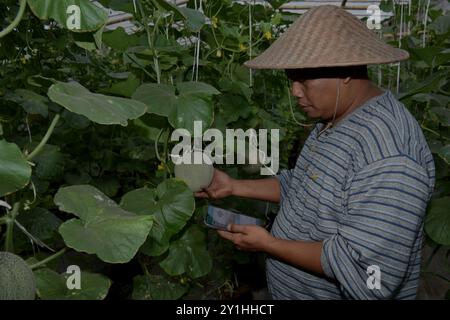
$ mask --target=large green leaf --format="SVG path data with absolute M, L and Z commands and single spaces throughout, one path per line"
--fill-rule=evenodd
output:
M 54 199 L 55 204 L 59 206 L 60 210 L 74 214 L 81 219 L 71 219 L 60 226 L 59 230 L 67 246 L 73 248 L 78 251 L 97 255 L 101 259 L 106 262 L 113 263 L 125 263 L 131 260 L 134 256 L 139 248 L 144 242 L 148 235 L 153 223 L 153 217 L 148 215 L 140 216 L 122 209 L 113 201 L 94 187 L 87 185 L 79 185 L 60 188 Z
M 27 185 L 31 176 L 31 168 L 18 146 L 13 143 L 9 143 L 4 140 L 0 140 L 0 197 L 14 192 L 21 189 Z
M 80 279 L 81 284 L 80 289 L 68 289 L 67 284 L 67 279 L 71 274 L 60 274 L 47 268 L 37 270 L 34 272 L 36 279 L 37 293 L 40 298 L 44 300 L 103 300 L 106 296 L 111 285 L 111 281 L 103 275 L 86 272 L 81 270 Z
M 154 217 L 155 223 L 149 235 L 149 238 L 141 249 L 146 254 L 154 256 L 160 255 L 168 249 L 170 238 L 181 230 L 186 224 L 191 217 L 195 209 L 195 202 L 192 193 L 184 182 L 174 179 L 168 179 L 163 182 L 155 189 L 143 188 L 131 191 L 124 196 L 121 201 L 122 208 L 128 211 L 141 215 L 150 215 Z
M 450 243 L 450 216 L 449 212 L 450 204 L 450 197 L 445 197 L 438 199 L 434 200 L 431 202 L 429 211 L 425 221 L 425 230 L 432 240 L 439 244 L 448 246 Z
M 169 123 L 175 128 L 184 128 L 193 133 L 193 127 L 194 121 L 203 121 L 203 129 L 207 129 L 211 124 L 213 120 L 213 104 L 211 100 L 211 96 L 221 93 L 213 87 L 207 84 L 199 82 L 185 82 L 178 83 L 176 89 L 174 86 L 163 84 L 142 84 L 133 94 L 132 98 L 145 103 L 148 107 L 148 112 L 168 117 Z
M 83 32 L 94 31 L 106 24 L 108 17 L 107 11 L 96 6 L 92 2 L 88 0 L 27 0 L 30 7 L 34 14 L 39 18 L 43 20 L 53 19 L 65 28 L 69 28 L 67 22 L 71 21 L 74 13 L 72 12 L 67 13 L 70 6 L 75 5 L 80 8 L 80 29 L 73 29 L 70 27 L 71 31 L 78 32 Z
M 168 256 L 159 264 L 169 275 L 174 276 L 185 274 L 193 278 L 197 278 L 206 275 L 211 271 L 212 265 L 212 260 L 208 252 L 204 233 L 198 226 L 194 225 L 185 231 L 181 238 L 171 243 Z
M 157 275 L 151 275 L 149 274 L 147 275 L 138 276 L 133 279 L 133 288 L 134 286 L 132 297 L 135 300 L 175 300 L 181 298 L 187 291 L 187 287 L 184 286 L 178 283 L 171 282 L 168 277 Z
M 124 98 L 115 97 L 92 93 L 77 82 L 65 83 L 60 83 L 51 86 L 48 91 L 48 95 L 51 100 L 61 105 L 67 109 L 75 113 L 86 116 L 90 120 L 100 124 L 119 124 L 126 126 L 128 120 L 137 118 L 144 114 L 147 109 L 146 105 L 138 101 Z

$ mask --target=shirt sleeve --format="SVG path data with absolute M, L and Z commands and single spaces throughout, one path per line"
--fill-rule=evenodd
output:
M 292 177 L 292 170 L 294 169 L 287 170 L 289 169 L 282 169 L 275 177 L 279 180 L 280 184 L 280 204 L 282 203 L 286 196 L 289 189 L 289 185 Z
M 413 271 L 413 264 L 417 262 L 417 256 L 420 252 L 423 220 L 430 194 L 430 180 L 425 169 L 413 160 L 406 156 L 400 155 L 376 161 L 365 167 L 355 174 L 343 189 L 345 196 L 344 213 L 336 234 L 324 241 L 321 256 L 321 262 L 323 270 L 328 277 L 337 280 L 344 295 L 354 299 L 393 299 L 405 280 Z M 380 286 L 374 288 L 374 282 L 370 286 L 369 281 L 374 280 L 373 276 L 378 276 Z

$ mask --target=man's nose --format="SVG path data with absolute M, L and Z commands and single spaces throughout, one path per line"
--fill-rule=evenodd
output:
M 296 97 L 301 98 L 305 95 L 304 94 L 302 86 L 299 81 L 294 81 L 292 84 L 292 95 Z

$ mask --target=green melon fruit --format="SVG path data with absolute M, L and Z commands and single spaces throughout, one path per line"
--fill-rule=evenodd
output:
M 0 252 L 0 300 L 35 300 L 36 284 L 34 273 L 25 261 L 20 257 L 14 254 L 7 252 Z
M 182 163 L 174 166 L 175 177 L 184 181 L 188 186 L 192 192 L 196 192 L 200 190 L 209 186 L 213 178 L 214 172 L 214 166 L 211 164 L 201 163 L 203 164 L 184 164 Z

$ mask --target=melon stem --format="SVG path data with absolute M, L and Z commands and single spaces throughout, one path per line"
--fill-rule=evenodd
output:
M 63 249 L 50 256 L 45 259 L 34 264 L 29 267 L 33 270 L 42 266 L 59 257 L 66 252 L 67 248 L 63 248 Z
M 6 230 L 5 251 L 9 252 L 14 253 L 13 238 L 14 221 L 18 213 L 20 205 L 20 202 L 15 202 L 12 209 L 8 214 L 8 218 L 6 220 L 6 226 L 7 224 Z

